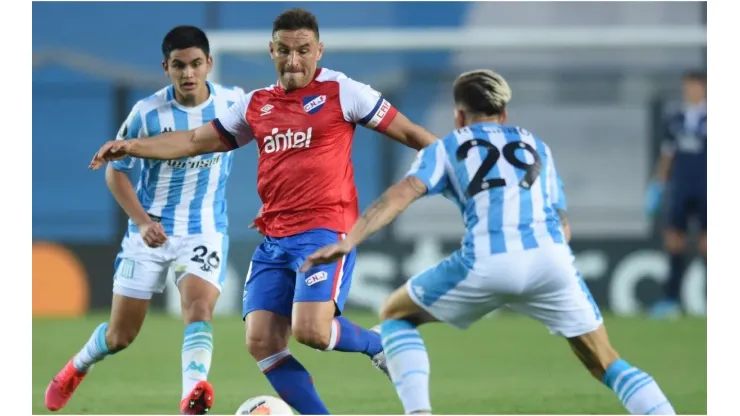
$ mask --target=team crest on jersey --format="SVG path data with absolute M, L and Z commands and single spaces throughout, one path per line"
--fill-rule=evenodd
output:
M 308 96 L 303 98 L 303 107 L 305 111 L 309 114 L 314 114 L 322 108 L 326 101 L 326 95 L 321 95 L 317 96 Z

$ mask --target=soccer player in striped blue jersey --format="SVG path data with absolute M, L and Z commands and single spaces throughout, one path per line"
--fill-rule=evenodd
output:
M 97 327 L 86 344 L 50 383 L 46 393 L 46 406 L 53 411 L 64 407 L 77 387 L 95 363 L 129 346 L 135 339 L 142 325 L 153 293 L 161 293 L 165 286 L 169 269 L 173 269 L 175 282 L 180 292 L 185 329 L 182 351 L 182 394 L 180 410 L 183 414 L 205 414 L 213 404 L 213 390 L 207 379 L 213 348 L 211 317 L 226 274 L 228 247 L 225 189 L 232 162 L 232 152 L 221 152 L 167 161 L 127 158 L 109 164 L 106 171 L 106 182 L 117 201 L 130 217 L 128 231 L 122 242 L 122 250 L 116 258 L 111 319 Z M 192 129 L 208 123 L 227 112 L 245 94 L 240 88 L 229 88 L 205 81 L 213 65 L 206 34 L 194 26 L 179 26 L 169 32 L 162 43 L 163 67 L 173 84 L 136 103 L 119 132 L 117 140 L 151 137 L 167 131 Z M 141 175 L 135 191 L 127 175 L 138 163 L 141 167 Z
M 646 373 L 623 360 L 611 345 L 600 312 L 574 264 L 565 229 L 565 200 L 551 150 L 546 144 L 522 128 L 506 125 L 506 107 L 511 97 L 511 89 L 500 75 L 488 70 L 477 70 L 460 75 L 454 85 L 456 131 L 422 150 L 407 176 L 401 182 L 387 190 L 359 219 L 343 241 L 321 249 L 309 256 L 303 268 L 334 261 L 350 251 L 370 235 L 389 223 L 415 200 L 426 194 L 443 194 L 460 208 L 466 230 L 461 248 L 440 263 L 413 277 L 389 297 L 381 311 L 381 335 L 389 371 L 406 413 L 430 414 L 429 380 L 430 366 L 428 354 L 417 327 L 427 322 L 442 321 L 463 330 L 490 312 L 504 306 L 542 322 L 552 333 L 566 338 L 574 352 L 591 374 L 615 392 L 627 410 L 634 414 L 676 414 L 671 405 L 655 381 Z

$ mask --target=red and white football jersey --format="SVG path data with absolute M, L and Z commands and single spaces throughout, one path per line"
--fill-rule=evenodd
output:
M 383 133 L 398 113 L 396 109 L 369 86 L 351 79 L 342 73 L 319 67 L 313 81 L 303 88 L 287 92 L 278 85 L 252 91 L 231 107 L 228 115 L 215 119 L 212 123 L 230 149 L 235 149 L 256 140 L 259 152 L 257 189 L 263 203 L 262 216 L 255 221 L 262 234 L 274 237 L 294 235 L 311 229 L 324 228 L 344 233 L 348 232 L 360 214 L 351 158 L 352 139 L 357 123 Z

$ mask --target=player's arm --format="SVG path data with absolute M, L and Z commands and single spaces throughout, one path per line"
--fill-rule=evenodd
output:
M 552 199 L 552 205 L 559 217 L 561 226 L 567 242 L 570 242 L 571 238 L 571 229 L 567 214 L 567 199 L 564 190 L 563 182 L 555 167 L 554 158 L 549 147 L 545 149 L 550 155 L 547 168 L 550 172 L 549 174 L 551 179 L 549 192 Z
M 661 150 L 656 167 L 655 174 L 655 179 L 664 185 L 668 180 L 673 163 L 675 152 L 675 142 L 667 140 L 661 145 Z
M 190 157 L 209 153 L 230 151 L 232 149 L 222 139 L 213 123 L 209 123 L 195 129 L 184 131 L 174 131 L 163 134 L 154 138 L 133 140 L 127 150 L 128 154 L 136 157 L 152 159 L 168 160 L 186 157 Z
M 400 143 L 417 150 L 422 149 L 435 141 L 437 137 L 420 126 L 412 122 L 402 114 L 376 91 L 367 85 L 347 78 L 340 80 L 340 97 L 345 119 L 381 133 Z
M 346 238 L 348 244 L 354 247 L 376 232 L 384 227 L 391 222 L 410 205 L 414 201 L 427 193 L 427 187 L 421 180 L 413 176 L 407 176 L 398 183 L 389 188 L 363 213 L 350 231 Z
M 645 204 L 646 213 L 650 216 L 656 214 L 659 209 L 663 191 L 670 175 L 676 150 L 676 138 L 671 132 L 667 121 L 663 126 L 663 139 L 660 152 L 653 177 L 648 184 L 646 195 Z
M 444 190 L 448 182 L 446 166 L 446 152 L 442 141 L 438 140 L 431 145 L 421 150 L 404 179 L 390 188 L 364 212 L 346 237 L 348 244 L 355 246 L 391 222 L 412 203 L 417 199 L 427 194 L 437 194 Z
M 418 152 L 417 158 L 409 172 L 400 182 L 386 190 L 361 216 L 344 239 L 340 243 L 327 246 L 308 256 L 300 271 L 305 272 L 315 265 L 331 263 L 351 251 L 355 247 L 370 236 L 390 223 L 412 203 L 417 199 L 427 194 L 434 194 L 442 192 L 447 185 L 448 181 L 445 162 L 446 154 L 440 140 Z
M 139 200 L 130 179 L 129 175 L 136 161 L 130 157 L 115 161 L 107 166 L 105 174 L 106 183 L 111 193 L 119 205 L 138 228 L 144 240 L 149 246 L 158 247 L 165 242 L 166 236 L 161 226 L 155 226 Z M 143 130 L 142 118 L 136 105 L 128 118 L 122 125 L 116 138 L 117 141 L 128 141 L 142 136 Z
M 401 113 L 399 112 L 390 123 L 384 134 L 392 139 L 413 149 L 420 150 L 427 146 L 438 139 L 437 137 L 422 127 L 412 122 Z
M 97 169 L 107 161 L 114 161 L 130 156 L 152 159 L 169 160 L 209 153 L 231 151 L 248 143 L 254 138 L 251 129 L 246 119 L 246 111 L 251 93 L 242 97 L 238 102 L 233 105 L 225 115 L 195 129 L 184 131 L 175 131 L 166 133 L 150 138 L 107 142 L 98 152 L 89 166 L 93 169 Z
M 557 186 L 558 190 L 557 195 L 557 199 L 554 205 L 560 219 L 561 226 L 565 235 L 566 241 L 570 243 L 571 237 L 571 229 L 569 221 L 567 215 L 567 202 L 566 197 L 564 191 L 562 180 L 558 174 L 557 179 Z

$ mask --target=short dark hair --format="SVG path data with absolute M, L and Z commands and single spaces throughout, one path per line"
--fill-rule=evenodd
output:
M 319 36 L 319 28 L 318 21 L 315 15 L 305 9 L 299 8 L 294 8 L 281 13 L 274 21 L 272 34 L 274 35 L 277 31 L 283 30 L 292 31 L 304 29 L 310 30 L 314 32 L 318 40 Z
M 508 84 L 502 76 L 490 70 L 484 69 L 462 73 L 455 81 L 453 85 L 453 93 L 455 104 L 461 106 L 469 113 L 490 116 L 501 115 L 504 111 L 511 98 L 511 90 Z
M 706 84 L 707 78 L 706 72 L 702 70 L 690 70 L 685 72 L 683 77 L 684 81 L 697 81 L 702 82 Z
M 195 47 L 200 48 L 207 57 L 210 53 L 210 48 L 208 39 L 205 33 L 199 27 L 185 25 L 181 25 L 174 28 L 167 33 L 162 42 L 162 52 L 165 60 L 169 59 L 171 53 L 175 50 L 180 50 Z

